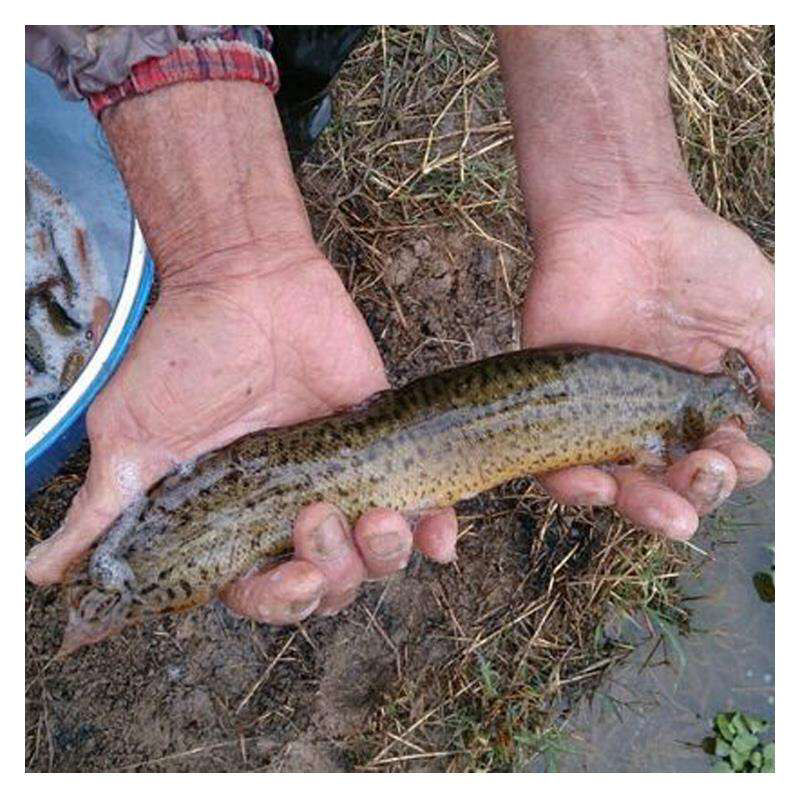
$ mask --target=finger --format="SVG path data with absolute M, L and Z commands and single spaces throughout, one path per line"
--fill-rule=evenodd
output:
M 45 585 L 60 581 L 66 568 L 81 556 L 118 516 L 123 509 L 142 492 L 147 484 L 137 461 L 132 458 L 121 459 L 117 457 L 103 458 L 99 456 L 93 458 L 84 484 L 75 496 L 61 528 L 50 537 L 30 550 L 26 559 L 26 575 L 34 584 Z
M 355 598 L 358 587 L 366 576 L 366 568 L 352 540 L 348 523 L 342 513 L 331 504 L 319 502 L 305 507 L 299 514 L 295 523 L 294 534 L 295 556 L 308 561 L 316 566 L 324 576 L 326 583 L 326 590 L 317 609 L 318 614 L 334 614 Z
M 352 604 L 357 599 L 359 588 L 355 587 L 339 593 L 333 593 L 326 595 L 323 601 L 314 613 L 320 616 L 333 616 Z
M 754 485 L 765 479 L 769 474 L 772 468 L 772 460 L 768 453 L 748 440 L 744 431 L 733 422 L 726 422 L 700 442 L 702 447 L 719 451 L 725 455 L 734 464 L 737 474 L 737 487 L 741 488 Z
M 404 517 L 398 512 L 387 509 L 371 509 L 361 516 L 354 528 L 354 539 L 366 567 L 369 578 L 383 578 L 396 571 L 404 569 L 411 554 L 413 539 L 410 527 Z
M 769 411 L 774 410 L 775 397 L 774 376 L 774 324 L 767 324 L 759 327 L 753 341 L 745 354 L 748 363 L 753 369 L 758 377 L 759 385 L 759 397 Z
M 665 479 L 668 485 L 691 503 L 699 515 L 706 515 L 721 505 L 733 491 L 737 482 L 737 472 L 734 463 L 722 453 L 712 449 L 701 449 L 691 453 L 670 467 L 666 472 Z
M 697 512 L 690 502 L 662 483 L 632 467 L 619 467 L 614 472 L 618 487 L 616 506 L 619 512 L 635 525 L 658 533 L 668 538 L 687 541 L 695 532 L 699 523 Z
M 219 596 L 234 613 L 253 618 L 261 622 L 277 625 L 296 624 L 311 614 L 320 605 L 326 586 L 325 576 L 315 565 L 300 559 L 293 559 L 272 569 L 236 581 L 224 588 Z
M 424 514 L 417 523 L 414 533 L 414 541 L 417 547 L 426 557 L 441 563 L 448 563 L 456 560 L 456 543 L 458 531 L 458 525 L 455 510 L 449 507 Z
M 617 495 L 617 483 L 612 476 L 596 468 L 587 466 L 578 466 L 549 473 L 539 476 L 540 481 L 546 490 L 556 502 L 566 505 L 591 506 L 606 506 L 614 503 Z

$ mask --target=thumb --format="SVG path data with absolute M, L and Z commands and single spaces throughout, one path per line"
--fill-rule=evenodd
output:
M 151 482 L 141 460 L 127 452 L 123 455 L 115 452 L 106 454 L 101 451 L 92 457 L 85 482 L 74 498 L 60 529 L 48 539 L 32 548 L 26 559 L 26 576 L 32 582 L 39 585 L 48 585 L 61 580 L 67 567 L 81 556 L 105 531 L 129 503 L 144 491 Z
M 771 323 L 763 326 L 754 337 L 754 343 L 745 353 L 746 359 L 757 375 L 759 382 L 759 395 L 767 410 L 774 411 L 775 405 L 774 337 L 774 327 Z

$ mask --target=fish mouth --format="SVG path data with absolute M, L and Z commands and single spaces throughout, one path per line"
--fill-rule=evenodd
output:
M 75 608 L 70 608 L 60 647 L 55 656 L 58 661 L 65 658 L 84 646 L 99 642 L 113 634 L 116 630 L 106 629 L 92 622 L 88 622 L 81 617 L 80 610 Z
M 70 569 L 63 585 L 63 598 L 67 613 L 67 621 L 63 634 L 61 645 L 56 655 L 56 659 L 62 659 L 84 646 L 101 641 L 117 633 L 136 620 L 137 599 L 133 593 L 103 588 L 91 581 L 85 558 L 78 568 Z

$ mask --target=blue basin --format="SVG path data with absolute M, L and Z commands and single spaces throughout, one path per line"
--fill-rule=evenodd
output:
M 85 418 L 88 407 L 119 365 L 140 323 L 153 281 L 153 266 L 101 127 L 84 104 L 63 100 L 49 77 L 26 65 L 26 159 L 44 172 L 81 214 L 108 270 L 113 310 L 106 329 L 94 353 L 75 382 L 46 415 L 25 436 L 26 499 L 53 476 L 86 436 Z

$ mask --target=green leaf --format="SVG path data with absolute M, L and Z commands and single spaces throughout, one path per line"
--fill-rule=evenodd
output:
M 758 738 L 748 733 L 744 733 L 736 736 L 732 744 L 733 749 L 745 756 L 749 755 L 759 743 Z
M 769 722 L 766 720 L 746 715 L 743 715 L 744 721 L 751 733 L 756 734 L 765 730 L 769 727 Z
M 771 742 L 763 747 L 762 754 L 763 752 L 763 765 L 761 771 L 764 772 L 774 772 L 775 748 L 774 742 Z
M 731 750 L 730 756 L 729 756 L 731 764 L 735 772 L 742 772 L 744 768 L 746 761 L 745 757 L 735 750 Z
M 756 749 L 750 754 L 749 760 L 757 769 L 761 767 L 763 758 L 760 750 Z
M 723 773 L 721 772 L 729 773 L 734 771 L 728 762 L 724 760 L 717 760 L 712 766 L 711 771 L 714 772 Z
M 715 718 L 715 727 L 724 738 L 730 742 L 735 738 L 736 733 L 729 723 L 727 715 L 720 713 Z
M 730 722 L 733 728 L 736 732 L 736 734 L 749 734 L 747 727 L 744 722 L 741 712 L 737 711 L 732 715 Z
M 680 641 L 677 627 L 662 615 L 657 612 L 647 608 L 645 610 L 647 616 L 653 624 L 655 628 L 661 631 L 665 640 L 673 649 L 677 658 L 678 664 L 678 675 L 679 679 L 683 675 L 688 660 L 684 649 Z
M 721 757 L 725 757 L 729 755 L 731 751 L 730 745 L 721 737 L 717 737 L 715 744 L 714 755 Z
M 490 697 L 494 697 L 498 694 L 495 685 L 495 679 L 496 675 L 489 662 L 481 656 L 479 656 L 479 667 L 482 679 L 487 693 Z
M 596 626 L 594 633 L 594 646 L 596 650 L 601 650 L 606 641 L 605 628 L 604 624 L 600 623 Z

